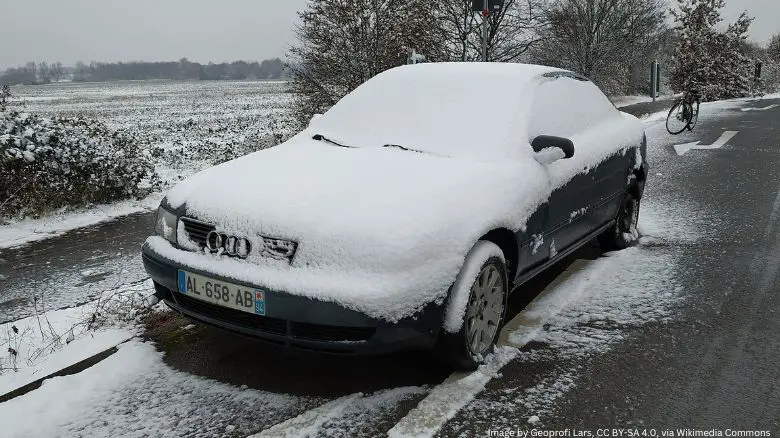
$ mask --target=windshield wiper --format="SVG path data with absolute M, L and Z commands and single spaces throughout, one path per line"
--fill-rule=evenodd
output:
M 333 144 L 334 145 L 345 148 L 353 148 L 353 146 L 350 146 L 339 143 L 320 134 L 316 134 L 311 138 L 314 140 L 318 141 L 322 141 Z
M 427 152 L 415 149 L 408 148 L 404 146 L 396 144 L 386 144 L 382 146 L 385 148 L 391 147 L 400 149 L 405 151 L 409 151 L 419 153 L 427 153 Z

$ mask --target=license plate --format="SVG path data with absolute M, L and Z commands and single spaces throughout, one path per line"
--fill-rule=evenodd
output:
M 254 314 L 265 315 L 265 294 L 263 290 L 251 288 L 202 276 L 182 270 L 178 270 L 178 291 L 190 297 L 216 305 Z

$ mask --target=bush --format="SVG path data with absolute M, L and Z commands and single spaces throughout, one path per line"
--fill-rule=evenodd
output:
M 102 123 L 82 118 L 56 117 L 52 119 L 43 118 L 30 114 L 10 110 L 0 112 L 0 217 L 19 217 L 39 214 L 59 208 L 82 206 L 95 203 L 105 203 L 127 198 L 142 198 L 150 192 L 159 188 L 160 182 L 152 161 L 153 150 L 146 140 L 124 132 L 111 130 Z

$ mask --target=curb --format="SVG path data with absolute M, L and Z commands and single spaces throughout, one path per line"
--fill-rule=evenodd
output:
M 45 380 L 55 377 L 59 377 L 76 374 L 89 368 L 114 354 L 118 351 L 118 346 L 128 341 L 126 340 L 114 346 L 93 355 L 76 363 L 47 375 L 7 393 L 0 395 L 0 403 L 6 402 L 20 396 L 24 395 L 41 387 Z

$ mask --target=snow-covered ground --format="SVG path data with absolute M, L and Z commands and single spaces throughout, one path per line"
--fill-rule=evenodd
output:
M 624 96 L 613 96 L 609 98 L 614 105 L 619 108 L 625 106 L 633 105 L 639 103 L 652 102 L 653 100 L 651 96 L 645 95 L 628 95 Z M 655 100 L 670 100 L 676 96 L 670 95 L 661 95 Z
M 81 228 L 112 220 L 118 217 L 146 211 L 154 211 L 162 198 L 162 193 L 155 193 L 142 200 L 128 200 L 110 204 L 98 205 L 66 211 L 56 211 L 38 218 L 27 218 L 20 220 L 9 220 L 6 224 L 0 225 L 0 249 L 16 247 L 31 242 L 47 239 L 75 229 Z
M 81 361 L 130 339 L 136 335 L 139 329 L 133 321 L 133 317 L 137 311 L 153 303 L 151 280 L 136 285 L 124 286 L 84 305 L 50 311 L 45 310 L 44 303 L 35 302 L 36 311 L 34 316 L 0 325 L 0 396 Z

